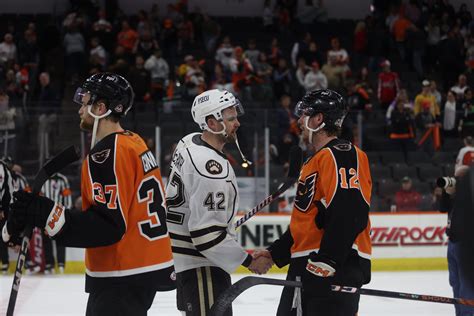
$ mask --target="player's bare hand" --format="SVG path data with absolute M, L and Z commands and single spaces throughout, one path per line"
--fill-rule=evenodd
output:
M 252 253 L 253 258 L 257 258 L 262 257 L 262 256 L 267 258 L 271 258 L 271 255 L 269 251 L 265 249 L 266 250 L 257 250 Z
M 270 258 L 262 256 L 253 259 L 252 262 L 249 267 L 248 267 L 251 272 L 258 274 L 266 274 L 273 264 L 273 260 Z

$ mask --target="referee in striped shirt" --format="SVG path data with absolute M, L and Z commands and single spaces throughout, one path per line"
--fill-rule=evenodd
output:
M 60 173 L 56 173 L 45 182 L 41 190 L 42 195 L 49 198 L 55 202 L 63 205 L 69 210 L 72 206 L 72 199 L 70 187 L 67 177 Z M 43 242 L 45 255 L 45 274 L 53 274 L 55 263 L 53 253 L 52 239 L 48 238 L 43 238 Z M 64 274 L 65 262 L 65 247 L 60 245 L 56 244 L 56 256 L 59 272 Z
M 11 196 L 13 189 L 12 175 L 8 166 L 5 157 L 0 160 L 0 224 L 2 228 L 5 221 L 6 221 L 7 215 L 11 201 Z M 7 244 L 0 240 L 0 269 L 2 274 L 7 274 L 9 265 L 9 261 Z

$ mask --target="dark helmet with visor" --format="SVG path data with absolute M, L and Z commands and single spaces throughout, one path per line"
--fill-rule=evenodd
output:
M 83 105 L 83 101 L 87 101 L 86 105 L 90 105 L 99 100 L 103 100 L 107 108 L 111 112 L 109 113 L 119 117 L 125 116 L 132 106 L 134 98 L 134 92 L 129 82 L 122 76 L 112 73 L 99 73 L 91 76 L 84 82 L 82 86 L 77 89 L 73 100 L 77 103 Z M 84 98 L 88 93 L 90 96 L 89 100 L 84 100 Z
M 323 114 L 323 121 L 326 127 L 332 126 L 341 127 L 344 119 L 348 112 L 348 108 L 344 99 L 340 94 L 335 91 L 328 89 L 321 90 L 317 90 L 309 92 L 303 97 L 301 101 L 296 104 L 295 113 L 298 117 L 305 115 L 311 117 L 319 113 Z

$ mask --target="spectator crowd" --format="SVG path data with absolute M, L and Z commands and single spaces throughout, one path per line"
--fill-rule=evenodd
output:
M 241 33 L 242 26 L 231 18 L 210 16 L 199 7 L 189 8 L 187 0 L 177 0 L 160 9 L 157 3 L 134 14 L 126 14 L 113 0 L 100 7 L 96 1 L 72 1 L 69 9 L 64 15 L 24 16 L 20 19 L 2 19 L 0 26 L 0 129 L 4 143 L 21 127 L 28 113 L 36 112 L 38 128 L 37 139 L 40 160 L 49 157 L 49 135 L 60 114 L 77 83 L 85 77 L 98 72 L 109 71 L 122 75 L 129 79 L 135 91 L 136 111 L 151 108 L 158 113 L 166 108 L 167 101 L 179 99 L 187 102 L 207 88 L 227 89 L 240 97 L 246 107 L 272 109 L 277 111 L 271 149 L 273 162 L 286 166 L 288 148 L 299 142 L 299 131 L 292 109 L 305 92 L 328 87 L 344 93 L 352 110 L 362 114 L 363 122 L 362 133 L 371 134 L 364 127 L 383 122 L 385 137 L 396 150 L 403 152 L 406 160 L 411 151 L 423 151 L 430 155 L 440 150 L 447 139 L 471 137 L 474 131 L 474 105 L 472 99 L 474 60 L 474 21 L 466 3 L 456 8 L 447 0 L 410 0 L 374 1 L 374 10 L 363 19 L 346 22 L 329 20 L 324 0 L 297 1 L 293 0 L 264 1 L 260 17 L 248 18 L 252 32 Z M 355 143 L 361 142 L 363 136 L 356 129 L 358 115 L 349 115 L 342 135 Z M 15 146 L 8 146 L 8 154 L 16 156 Z

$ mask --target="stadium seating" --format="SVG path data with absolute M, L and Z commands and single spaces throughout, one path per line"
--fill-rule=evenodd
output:
M 407 153 L 407 163 L 410 165 L 417 165 L 421 163 L 430 162 L 430 157 L 426 152 L 422 151 L 411 151 Z
M 420 179 L 426 182 L 432 182 L 437 178 L 443 176 L 443 169 L 440 167 L 432 164 L 420 163 L 421 164 L 417 164 L 417 165 L 419 172 Z
M 387 178 L 391 178 L 391 171 L 389 167 L 378 164 L 372 164 L 370 168 L 371 168 L 371 175 L 373 179 Z
M 393 179 L 397 181 L 401 180 L 403 177 L 407 176 L 411 178 L 413 180 L 418 178 L 418 171 L 416 167 L 414 166 L 410 166 L 406 164 L 402 163 L 392 164 Z
M 385 165 L 389 165 L 405 163 L 405 157 L 403 153 L 399 151 L 386 151 L 384 152 L 380 152 L 382 163 Z

